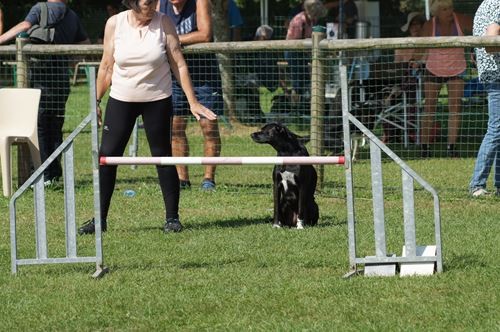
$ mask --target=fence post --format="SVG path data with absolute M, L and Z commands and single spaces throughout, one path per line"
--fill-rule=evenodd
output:
M 311 90 L 311 145 L 312 143 L 311 151 L 313 156 L 321 156 L 324 138 L 323 132 L 324 116 L 325 92 L 324 71 L 322 57 L 322 53 L 319 47 L 320 42 L 325 38 L 326 28 L 322 26 L 314 26 L 312 34 L 312 57 Z M 324 170 L 324 165 L 316 165 L 318 173 L 318 187 L 323 188 Z
M 29 42 L 27 33 L 20 33 L 16 39 L 16 72 L 17 88 L 29 88 L 28 73 L 28 62 L 25 55 L 23 53 L 23 47 Z M 20 186 L 29 178 L 31 171 L 31 161 L 30 152 L 29 148 L 27 144 L 18 144 L 18 156 L 17 160 L 18 168 L 18 186 Z

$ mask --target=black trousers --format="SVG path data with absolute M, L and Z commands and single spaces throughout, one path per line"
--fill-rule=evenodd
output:
M 50 156 L 63 141 L 62 129 L 64 124 L 65 111 L 65 107 L 70 91 L 70 85 L 67 61 L 64 57 L 50 56 L 49 57 L 41 58 L 31 64 L 30 75 L 30 87 L 41 89 L 41 94 L 38 117 L 38 135 L 40 151 L 40 155 L 42 163 Z M 50 180 L 62 176 L 62 170 L 60 158 L 52 162 L 44 173 L 44 180 Z
M 144 127 L 152 156 L 172 156 L 171 137 L 171 127 L 173 110 L 171 97 L 162 100 L 150 102 L 122 102 L 110 97 L 107 104 L 104 121 L 102 128 L 102 139 L 99 156 L 122 156 L 125 149 L 138 116 L 142 116 Z M 156 166 L 166 211 L 165 218 L 178 218 L 179 192 L 179 181 L 176 166 Z M 101 217 L 106 221 L 116 180 L 117 165 L 99 166 L 101 200 Z

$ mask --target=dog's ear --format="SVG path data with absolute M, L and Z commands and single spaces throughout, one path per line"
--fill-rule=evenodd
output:
M 309 135 L 305 136 L 300 136 L 296 135 L 297 139 L 301 145 L 305 145 L 306 144 L 310 141 L 310 137 Z
M 307 138 L 305 143 L 302 143 L 302 137 L 296 134 L 290 130 L 285 126 L 283 126 L 283 132 L 290 140 L 291 141 L 296 141 L 300 143 L 298 144 L 305 144 L 308 140 L 309 142 L 309 138 Z
M 295 134 L 284 125 L 280 125 L 278 126 L 279 130 L 279 133 L 284 135 L 289 138 L 295 138 L 298 136 Z
M 285 126 L 282 122 L 278 120 L 279 121 L 274 122 L 273 124 L 275 128 L 278 132 L 283 132 L 283 130 L 287 128 Z
M 277 122 L 268 122 L 260 129 L 263 130 L 278 130 L 282 125 Z

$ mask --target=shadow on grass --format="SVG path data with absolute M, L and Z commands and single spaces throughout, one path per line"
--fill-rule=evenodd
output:
M 245 227 L 257 225 L 263 225 L 268 224 L 271 228 L 272 222 L 272 216 L 271 215 L 255 218 L 232 218 L 223 220 L 219 220 L 202 224 L 193 225 L 189 228 L 194 230 L 214 228 L 230 228 Z M 317 225 L 313 228 L 319 228 L 337 226 L 346 225 L 347 223 L 345 220 L 341 221 L 337 220 L 335 216 L 327 215 L 329 216 L 322 216 Z M 286 229 L 288 227 L 282 227 Z
M 227 228 L 239 228 L 260 225 L 269 225 L 271 228 L 272 222 L 272 216 L 270 215 L 251 218 L 244 218 L 240 217 L 236 218 L 228 218 L 221 220 L 213 220 L 202 223 L 198 223 L 188 222 L 184 223 L 184 231 L 191 231 L 208 229 Z M 348 221 L 344 220 L 338 220 L 336 216 L 330 215 L 321 216 L 319 222 L 314 228 L 334 227 L 346 225 Z M 162 231 L 164 226 L 139 226 L 137 227 L 131 227 L 121 232 L 141 232 Z M 282 227 L 286 229 L 288 227 Z
M 470 254 L 464 254 L 462 255 L 454 255 L 450 258 L 443 264 L 443 269 L 446 271 L 463 270 L 467 270 L 473 268 L 485 268 L 489 266 L 483 261 L 482 261 L 478 255 Z
M 252 226 L 256 225 L 269 224 L 271 223 L 271 216 L 257 216 L 259 217 L 249 218 L 240 217 L 236 218 L 230 218 L 222 220 L 215 220 L 204 223 L 191 224 L 189 228 L 194 230 L 198 230 L 216 228 L 235 228 Z

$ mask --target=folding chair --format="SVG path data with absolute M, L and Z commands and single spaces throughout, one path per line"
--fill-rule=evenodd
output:
M 11 194 L 12 187 L 11 170 L 11 144 L 27 143 L 31 154 L 32 161 L 35 167 L 39 167 L 41 163 L 39 149 L 37 128 L 38 112 L 41 90 L 37 89 L 11 88 L 0 89 L 0 154 L 2 173 L 3 195 L 8 198 Z
M 392 87 L 385 87 L 384 103 L 384 108 L 377 116 L 377 124 L 381 122 L 387 131 L 389 127 L 400 131 L 403 137 L 404 146 L 407 147 L 412 139 L 417 144 L 419 144 L 419 115 L 421 111 L 423 100 L 422 94 L 423 80 L 423 70 L 408 68 L 405 75 L 401 78 L 400 82 L 396 82 Z

